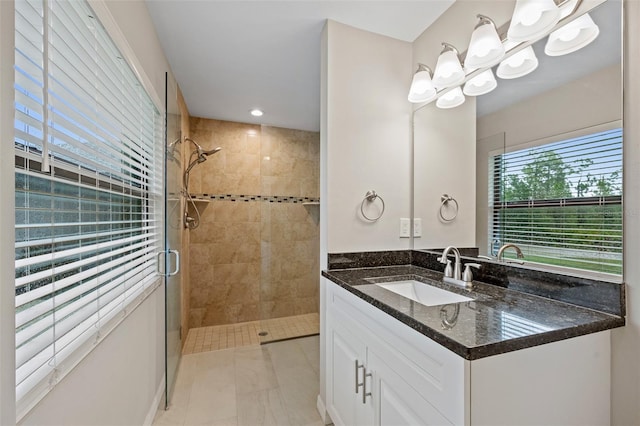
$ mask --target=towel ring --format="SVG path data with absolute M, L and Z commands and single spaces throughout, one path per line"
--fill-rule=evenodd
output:
M 459 207 L 458 203 L 455 198 L 452 197 L 444 193 L 441 197 L 441 205 L 439 211 L 439 216 L 442 221 L 446 222 L 450 222 L 454 220 L 457 216 Z M 443 211 L 444 207 L 450 202 L 453 202 L 455 205 L 455 212 L 452 217 L 446 218 Z
M 369 190 L 366 194 L 361 204 L 361 213 L 364 218 L 369 221 L 374 222 L 381 218 L 383 214 L 385 209 L 385 205 L 384 201 L 381 196 L 380 196 L 373 190 Z M 381 200 L 382 208 L 378 216 L 374 218 L 370 218 L 365 214 L 364 209 L 365 202 L 373 202 L 377 199 Z

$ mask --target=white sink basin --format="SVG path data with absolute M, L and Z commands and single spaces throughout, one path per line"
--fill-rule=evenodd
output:
M 473 299 L 414 280 L 407 280 L 403 281 L 398 281 L 382 283 L 375 284 L 385 289 L 415 301 L 426 306 L 433 306 L 472 301 Z

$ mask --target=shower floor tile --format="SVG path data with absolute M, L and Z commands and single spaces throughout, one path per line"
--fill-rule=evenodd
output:
M 299 337 L 319 334 L 319 313 L 292 316 L 265 320 L 196 328 L 190 329 L 183 350 L 183 354 L 190 354 L 246 346 L 254 345 Z

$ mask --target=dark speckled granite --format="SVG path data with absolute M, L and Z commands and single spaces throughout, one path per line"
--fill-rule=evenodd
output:
M 399 250 L 397 251 L 363 252 L 349 253 L 328 254 L 328 269 L 366 268 L 374 267 L 400 265 L 411 265 L 411 250 Z
M 624 285 L 616 283 L 554 273 L 532 269 L 525 266 L 517 266 L 476 258 L 463 259 L 463 263 L 470 261 L 481 264 L 482 268 L 473 270 L 475 280 L 531 294 L 597 310 L 620 316 L 625 316 L 625 300 Z M 443 270 L 443 266 L 436 259 L 439 253 L 431 251 L 412 251 L 412 265 L 418 266 L 439 271 Z
M 463 289 L 442 282 L 442 274 L 422 267 L 407 265 L 383 267 L 322 271 L 323 276 L 345 289 L 468 360 L 472 360 L 623 326 L 625 322 L 623 317 L 608 314 L 494 285 L 474 281 L 472 290 Z M 376 283 L 412 279 L 473 298 L 473 301 L 440 306 L 425 306 L 375 285 Z

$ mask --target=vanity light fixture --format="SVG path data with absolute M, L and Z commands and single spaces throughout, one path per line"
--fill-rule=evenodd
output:
M 433 77 L 433 85 L 438 89 L 456 86 L 464 82 L 465 76 L 460 60 L 458 50 L 452 45 L 442 42 L 443 49 L 437 61 Z
M 538 60 L 532 47 L 533 46 L 529 46 L 501 62 L 498 67 L 496 73 L 497 76 L 503 79 L 515 79 L 526 75 L 534 71 L 538 66 Z
M 409 102 L 416 103 L 427 102 L 433 100 L 436 95 L 436 90 L 432 82 L 432 72 L 428 66 L 419 63 L 418 68 L 413 77 L 408 97 Z
M 554 0 L 516 0 L 516 4 L 507 34 L 507 38 L 511 41 L 518 42 L 534 41 L 548 33 L 559 21 L 561 17 L 561 12 Z
M 436 104 L 437 107 L 443 109 L 449 109 L 454 108 L 461 105 L 465 102 L 465 97 L 460 87 L 459 86 L 449 91 L 437 99 Z
M 594 22 L 589 14 L 586 13 L 576 19 L 550 34 L 545 47 L 545 53 L 549 56 L 560 56 L 574 52 L 588 45 L 598 37 L 599 33 L 599 28 Z
M 255 117 L 260 117 L 264 115 L 263 111 L 257 108 L 253 108 L 255 109 L 250 110 L 250 114 Z
M 501 59 L 505 54 L 505 48 L 499 35 L 495 23 L 489 17 L 480 14 L 476 15 L 479 20 L 472 34 L 464 63 L 465 68 L 472 69 L 476 69 L 491 66 Z
M 464 95 L 471 96 L 478 96 L 486 94 L 494 90 L 497 86 L 497 82 L 492 72 L 491 67 L 485 71 L 479 74 L 466 82 L 464 86 L 463 91 Z

